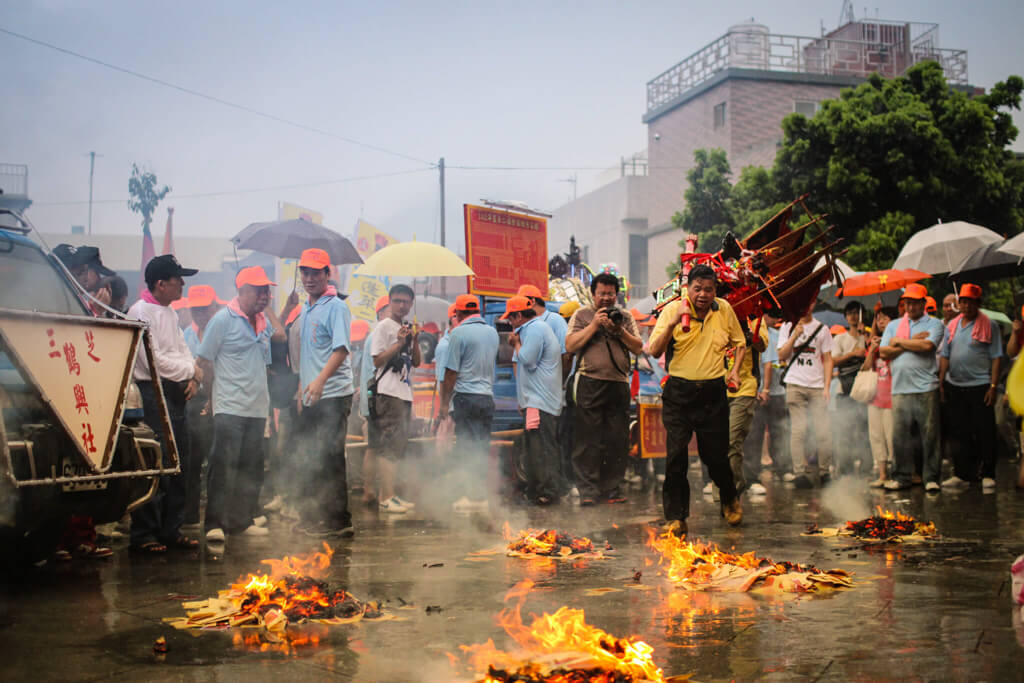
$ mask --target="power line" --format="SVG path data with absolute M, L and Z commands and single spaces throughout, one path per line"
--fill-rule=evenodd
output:
M 359 181 L 415 174 L 434 170 L 429 168 L 417 168 L 385 173 L 306 183 L 256 188 L 185 194 L 173 194 L 169 198 L 172 202 L 176 200 L 258 193 L 282 190 L 299 189 L 324 186 Z M 68 206 L 88 204 L 89 200 L 73 201 L 33 202 L 33 206 L 45 207 L 54 206 Z M 103 204 L 124 203 L 128 201 L 128 197 L 121 199 L 110 199 L 94 200 L 92 204 Z
M 22 34 L 0 27 L 0 33 L 28 42 L 125 74 L 238 110 L 270 120 L 304 130 L 340 140 L 347 143 L 375 151 L 432 166 L 431 162 L 410 155 L 360 141 L 319 128 L 260 111 L 256 109 L 179 85 L 86 55 Z

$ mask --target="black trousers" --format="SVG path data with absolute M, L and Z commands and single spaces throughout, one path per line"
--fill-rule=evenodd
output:
M 180 535 L 180 528 L 185 520 L 186 482 L 192 466 L 186 414 L 186 400 L 180 383 L 163 380 L 162 384 L 165 402 L 169 416 L 174 440 L 177 446 L 181 472 L 177 475 L 161 475 L 158 489 L 150 500 L 131 513 L 130 544 L 137 547 L 150 542 L 173 543 Z M 156 434 L 159 441 L 163 443 L 163 423 L 160 416 L 153 381 L 137 381 L 143 403 L 144 421 Z M 170 466 L 170 458 L 164 452 L 163 465 Z
M 977 481 L 979 477 L 995 478 L 996 448 L 996 428 L 994 407 L 985 405 L 984 397 L 988 389 L 987 385 L 971 387 L 958 387 L 946 382 L 944 388 L 946 403 L 953 418 L 947 426 L 950 438 L 950 447 L 956 476 L 967 481 Z
M 560 492 L 560 451 L 557 436 L 559 416 L 540 410 L 540 426 L 536 429 L 526 430 L 523 437 L 524 465 L 527 483 L 526 493 L 529 499 L 535 501 L 542 496 L 551 501 L 556 500 Z
M 228 533 L 242 531 L 253 523 L 254 502 L 258 502 L 263 480 L 265 447 L 264 432 L 267 418 L 245 417 L 221 413 L 214 416 L 214 441 L 208 456 L 207 505 L 205 511 L 204 527 L 207 532 L 218 527 Z
M 495 410 L 493 395 L 455 393 L 452 400 L 457 459 L 461 461 L 462 487 L 474 501 L 485 498 L 488 492 L 488 477 L 490 461 L 490 445 L 492 424 Z
M 208 396 L 196 396 L 187 405 L 186 409 L 189 444 L 191 458 L 187 473 L 183 474 L 185 478 L 185 524 L 200 524 L 200 502 L 202 487 L 202 468 L 213 442 L 213 417 L 211 413 L 203 415 L 202 411 L 207 402 Z
M 665 384 L 662 396 L 663 407 L 662 418 L 667 434 L 666 476 L 663 488 L 663 507 L 666 520 L 684 520 L 689 516 L 690 493 L 687 471 L 689 465 L 688 446 L 692 436 L 696 431 L 700 459 L 706 467 L 712 480 L 719 489 L 722 503 L 729 504 L 737 497 L 735 483 L 728 458 L 729 438 L 729 409 L 724 379 L 718 379 L 696 382 L 670 376 Z
M 756 406 L 751 430 L 744 444 L 744 471 L 747 481 L 755 481 L 762 469 L 761 460 L 763 442 L 766 430 L 770 437 L 769 450 L 772 461 L 772 471 L 780 477 L 791 470 L 791 458 L 789 450 L 789 417 L 784 395 L 771 395 L 766 403 Z
M 302 486 L 300 513 L 306 522 L 323 522 L 341 528 L 351 526 L 352 520 L 348 504 L 348 490 L 345 453 L 348 417 L 351 411 L 352 400 L 350 396 L 322 399 L 312 406 L 304 407 L 299 415 L 299 424 L 295 445 L 308 456 L 308 466 Z
M 576 388 L 576 404 L 574 410 L 574 439 L 572 460 L 581 499 L 594 499 L 611 495 L 621 485 L 625 472 L 629 447 L 629 384 L 624 382 L 601 380 L 580 376 Z

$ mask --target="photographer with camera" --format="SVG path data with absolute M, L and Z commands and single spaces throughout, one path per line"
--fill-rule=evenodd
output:
M 619 279 L 610 273 L 599 273 L 590 283 L 593 305 L 579 308 L 570 320 L 565 352 L 578 356 L 577 372 L 570 380 L 570 391 L 574 397 L 574 442 L 572 460 L 580 495 L 580 506 L 592 505 L 599 501 L 614 503 L 625 502 L 620 489 L 625 471 L 628 449 L 631 354 L 640 354 L 643 344 L 636 323 L 631 315 L 616 306 L 619 289 Z
M 408 440 L 413 394 L 411 384 L 411 367 L 420 365 L 421 359 L 418 341 L 418 330 L 404 320 L 413 306 L 414 292 L 408 285 L 396 284 L 389 291 L 389 316 L 379 322 L 374 332 L 370 352 L 373 358 L 374 372 L 368 383 L 370 441 L 375 444 L 379 482 L 379 507 L 382 512 L 403 513 L 413 509 L 413 504 L 397 496 L 394 487 L 395 474 L 399 462 L 404 455 Z

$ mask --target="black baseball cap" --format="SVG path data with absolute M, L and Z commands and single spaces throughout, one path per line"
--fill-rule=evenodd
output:
M 150 260 L 145 269 L 144 277 L 147 284 L 156 282 L 160 280 L 168 280 L 176 276 L 182 277 L 195 275 L 199 269 L 184 268 L 172 254 L 165 254 L 154 258 Z
M 100 276 L 105 277 L 116 275 L 116 272 L 104 266 L 100 258 L 100 253 L 98 248 L 91 246 L 84 246 L 76 247 L 69 244 L 63 243 L 56 246 L 53 250 L 53 255 L 60 259 L 69 270 L 87 265 L 97 271 Z

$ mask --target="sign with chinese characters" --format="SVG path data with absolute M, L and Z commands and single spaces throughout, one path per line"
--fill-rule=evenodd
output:
M 124 398 L 142 331 L 142 324 L 77 316 L 61 316 L 0 309 L 0 333 L 11 360 L 28 382 L 33 383 L 62 424 L 93 472 L 102 473 L 108 469 L 123 411 Z
M 642 458 L 651 458 L 666 457 L 667 453 L 666 442 L 667 433 L 662 422 L 662 406 L 658 404 L 640 403 L 638 406 L 639 412 L 640 436 L 640 449 Z
M 469 292 L 473 294 L 504 297 L 514 296 L 522 284 L 532 284 L 542 292 L 548 292 L 547 223 L 545 218 L 467 204 L 464 208 L 465 216 L 466 261 L 476 276 L 469 276 Z
M 388 293 L 389 278 L 351 273 L 346 282 L 345 292 L 349 294 L 348 304 L 351 310 L 353 319 L 361 319 L 372 323 L 377 320 L 375 306 L 377 300 Z M 399 243 L 397 239 L 385 233 L 366 221 L 359 219 L 355 227 L 354 236 L 356 250 L 364 260 L 377 251 L 389 245 Z

